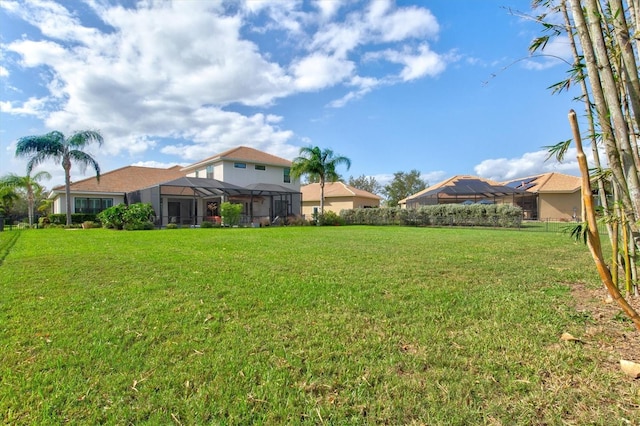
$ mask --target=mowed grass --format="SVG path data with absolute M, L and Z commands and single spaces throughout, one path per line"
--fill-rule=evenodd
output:
M 295 227 L 255 229 L 190 229 L 130 232 L 101 230 L 35 230 L 0 233 L 0 247 L 10 247 L 0 267 L 0 419 L 7 424 L 403 424 L 636 424 L 639 420 L 640 385 L 601 367 L 603 354 L 589 345 L 559 342 L 562 331 L 581 335 L 589 318 L 572 310 L 569 283 L 599 284 L 587 249 L 561 234 L 483 229 L 442 229 L 391 227 Z

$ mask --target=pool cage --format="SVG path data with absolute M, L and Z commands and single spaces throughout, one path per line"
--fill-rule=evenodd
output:
M 220 206 L 224 201 L 242 205 L 241 226 L 258 226 L 276 221 L 280 218 L 300 215 L 302 199 L 301 193 L 279 185 L 271 184 L 254 184 L 243 187 L 213 179 L 182 177 L 171 181 L 127 193 L 125 199 L 126 204 L 142 202 L 151 204 L 155 212 L 154 223 L 157 227 L 164 227 L 171 223 L 181 226 L 198 226 L 207 221 L 221 224 Z
M 426 191 L 417 196 L 407 199 L 406 208 L 417 208 L 421 206 L 443 204 L 509 204 L 523 208 L 523 219 L 537 219 L 537 195 L 527 191 L 472 178 L 460 178 L 449 183 Z

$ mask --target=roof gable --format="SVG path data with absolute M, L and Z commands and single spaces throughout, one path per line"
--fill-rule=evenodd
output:
M 346 184 L 343 182 L 325 182 L 324 194 L 325 198 L 352 197 L 366 198 L 378 200 L 381 200 L 381 197 L 375 194 L 354 187 Z M 303 201 L 319 201 L 321 189 L 319 183 L 313 183 L 302 186 L 300 189 Z
M 187 166 L 182 169 L 184 171 L 190 171 L 208 164 L 217 163 L 223 161 L 230 161 L 247 162 L 257 164 L 273 165 L 283 167 L 290 167 L 292 163 L 288 160 L 250 147 L 240 146 L 235 148 L 228 150 Z
M 530 176 L 511 180 L 503 183 L 505 185 L 513 188 L 520 189 L 535 193 L 572 193 L 581 189 L 581 178 L 576 176 L 568 175 L 556 172 L 550 172 L 542 174 Z

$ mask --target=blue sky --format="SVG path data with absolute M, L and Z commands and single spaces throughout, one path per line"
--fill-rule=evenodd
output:
M 579 174 L 571 151 L 563 164 L 547 160 L 544 147 L 571 138 L 567 117 L 569 109 L 584 110 L 571 93 L 553 94 L 546 88 L 566 77 L 569 66 L 554 56 L 571 60 L 569 45 L 562 37 L 549 43 L 544 57 L 529 57 L 528 46 L 541 32 L 541 27 L 523 16 L 532 14 L 529 0 L 340 1 L 247 0 L 243 2 L 175 1 L 18 1 L 0 1 L 0 174 L 24 174 L 26 161 L 14 157 L 16 138 L 58 130 L 70 135 L 74 130 L 97 129 L 105 136 L 105 145 L 89 147 L 104 172 L 130 164 L 165 167 L 177 164 L 189 164 L 241 144 L 293 160 L 301 146 L 317 145 L 351 158 L 352 168 L 338 170 L 344 177 L 366 175 L 386 184 L 394 172 L 417 169 L 431 185 L 456 174 L 472 174 L 500 181 L 550 171 Z M 61 166 L 47 163 L 41 167 L 54 175 L 47 188 L 63 182 Z M 71 173 L 75 181 L 92 175 L 75 168 Z

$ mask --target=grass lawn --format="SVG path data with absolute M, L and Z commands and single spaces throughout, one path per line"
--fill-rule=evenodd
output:
M 514 230 L 383 227 L 293 227 L 252 229 L 188 229 L 130 232 L 101 230 L 29 230 L 0 233 L 0 421 L 9 424 L 302 424 L 609 424 L 640 424 L 640 383 L 602 366 L 602 354 L 593 345 L 560 342 L 563 331 L 580 336 L 590 318 L 572 308 L 569 284 L 599 285 L 588 250 L 562 234 L 525 232 Z M 621 321 L 619 326 L 633 332 L 630 322 Z

